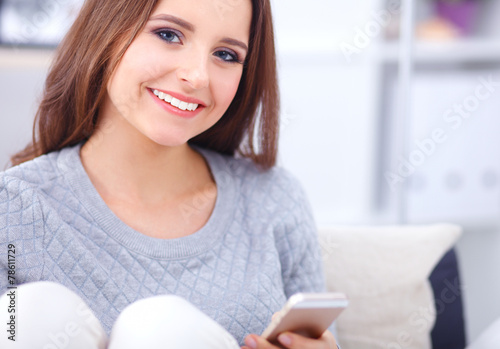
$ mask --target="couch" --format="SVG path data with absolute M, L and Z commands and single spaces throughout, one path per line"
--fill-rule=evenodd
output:
M 450 224 L 437 224 L 418 226 L 353 227 L 335 227 L 319 229 L 319 238 L 322 251 L 328 291 L 347 293 L 350 304 L 337 321 L 338 340 L 343 349 L 428 349 L 465 349 L 465 335 L 461 288 L 456 255 L 453 247 L 461 233 L 460 227 Z

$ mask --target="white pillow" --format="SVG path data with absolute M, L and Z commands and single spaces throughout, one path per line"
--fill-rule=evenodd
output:
M 412 349 L 432 348 L 430 334 L 434 324 L 436 312 L 433 293 L 428 277 L 441 258 L 454 244 L 461 234 L 461 228 L 455 225 L 441 224 L 428 226 L 355 227 L 339 227 L 319 229 L 319 237 L 323 255 L 328 290 L 346 293 L 349 299 L 349 305 L 337 321 L 338 340 L 343 349 Z

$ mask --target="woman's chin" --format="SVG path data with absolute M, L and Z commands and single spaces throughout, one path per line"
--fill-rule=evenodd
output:
M 169 147 L 177 147 L 186 145 L 190 137 L 182 135 L 155 135 L 147 138 L 151 139 L 150 140 L 160 146 Z

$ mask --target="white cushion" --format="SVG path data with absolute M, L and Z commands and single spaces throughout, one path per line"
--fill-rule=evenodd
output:
M 354 227 L 344 227 L 324 228 L 319 230 L 328 290 L 346 293 L 350 301 L 348 308 L 342 313 L 337 322 L 338 340 L 343 349 L 373 349 L 380 348 L 389 349 L 410 348 L 420 349 L 431 348 L 430 332 L 434 326 L 436 312 L 433 293 L 428 277 L 441 258 L 454 244 L 461 234 L 461 228 L 455 225 L 440 224 L 427 226 Z

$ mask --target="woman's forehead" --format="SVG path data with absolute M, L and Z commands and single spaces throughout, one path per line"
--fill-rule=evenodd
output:
M 231 25 L 238 24 L 244 26 L 251 21 L 252 11 L 252 4 L 251 0 L 159 0 L 152 15 L 164 12 L 174 12 L 194 20 L 204 20 L 213 23 L 222 23 L 226 25 Z

